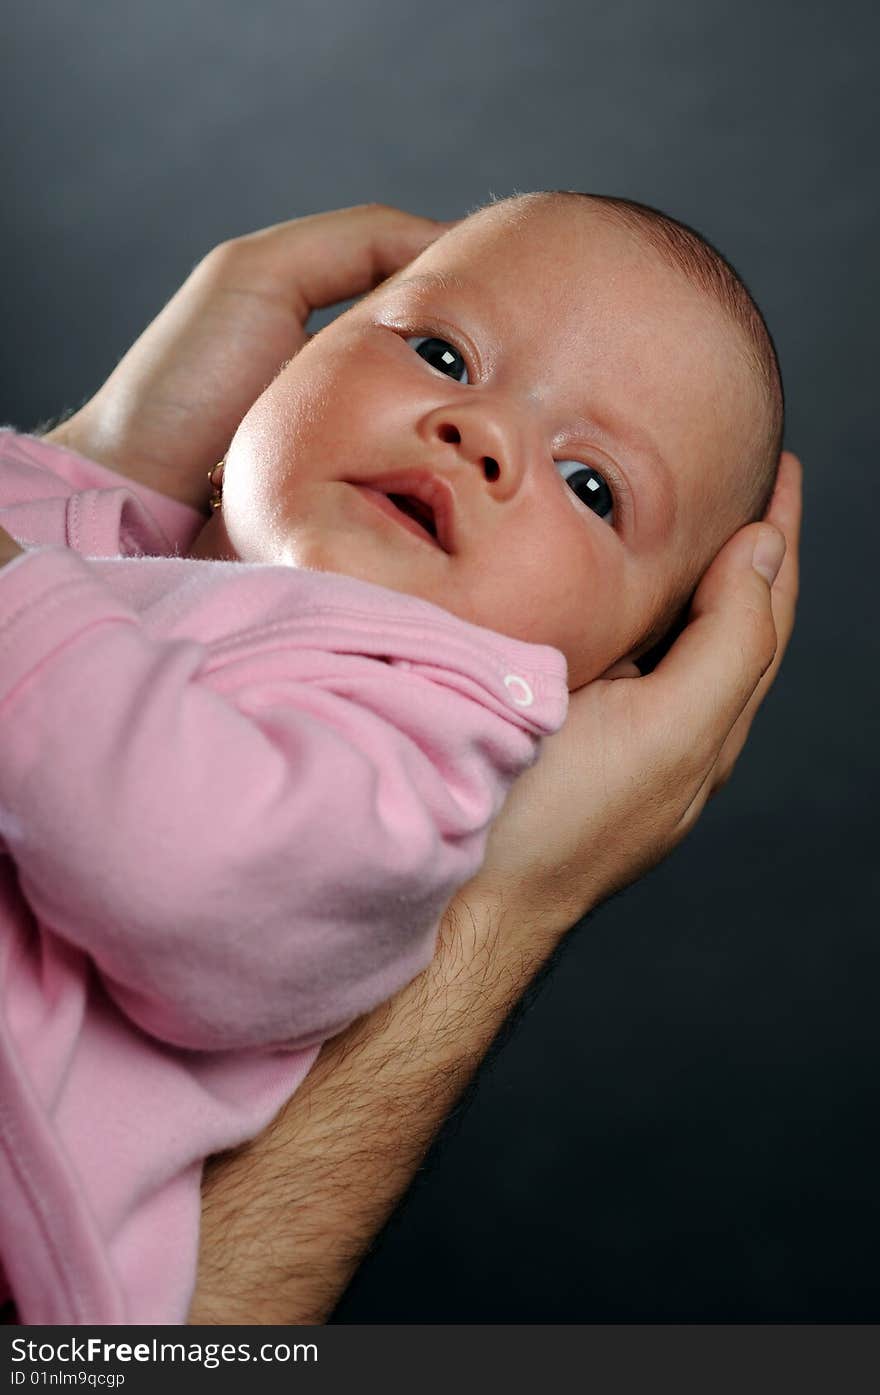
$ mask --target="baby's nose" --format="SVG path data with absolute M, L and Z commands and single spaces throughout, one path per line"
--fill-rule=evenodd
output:
M 440 440 L 451 445 L 462 445 L 462 437 L 459 428 L 451 422 L 445 421 L 437 425 L 437 434 Z M 475 462 L 482 465 L 486 479 L 492 481 L 497 480 L 500 474 L 500 466 L 497 459 L 489 455 L 483 455 Z
M 435 409 L 427 414 L 420 424 L 421 433 L 431 447 L 441 443 L 445 450 L 454 451 L 458 459 L 479 468 L 483 479 L 492 487 L 492 497 L 500 499 L 516 493 L 522 480 L 526 453 L 520 431 L 511 414 L 503 411 L 500 405 L 486 401 L 463 402 Z

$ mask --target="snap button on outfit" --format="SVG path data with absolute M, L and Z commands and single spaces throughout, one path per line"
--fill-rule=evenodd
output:
M 507 674 L 503 681 L 509 692 L 512 700 L 518 706 L 527 707 L 532 705 L 535 700 L 530 686 L 524 678 L 515 674 Z

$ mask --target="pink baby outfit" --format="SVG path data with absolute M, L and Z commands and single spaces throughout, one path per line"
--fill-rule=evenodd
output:
M 0 1254 L 22 1323 L 185 1323 L 195 1282 L 202 1160 L 258 1134 L 307 1075 L 322 1041 L 401 988 L 431 962 L 442 909 L 482 862 L 488 828 L 515 777 L 535 760 L 540 737 L 560 728 L 567 708 L 566 661 L 556 649 L 522 643 L 464 622 L 430 603 L 340 575 L 257 564 L 206 562 L 183 556 L 205 520 L 200 514 L 68 451 L 4 429 L 0 434 L 0 522 L 29 552 L 0 569 Z

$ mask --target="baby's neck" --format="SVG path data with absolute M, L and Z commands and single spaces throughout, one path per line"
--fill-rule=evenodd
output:
M 205 523 L 193 540 L 186 555 L 191 558 L 207 560 L 236 561 L 241 560 L 233 549 L 224 526 L 221 509 L 217 509 Z

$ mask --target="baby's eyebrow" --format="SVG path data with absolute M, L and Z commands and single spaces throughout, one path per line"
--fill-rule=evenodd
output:
M 440 290 L 445 292 L 451 290 L 464 291 L 467 287 L 467 283 L 463 278 L 452 273 L 444 273 L 428 271 L 401 277 L 399 272 L 384 283 L 384 289 L 395 289 L 406 288 Z
M 671 528 L 677 512 L 678 497 L 672 472 L 652 437 L 646 432 L 615 414 L 607 412 L 572 418 L 578 429 L 598 440 L 600 446 L 624 448 L 625 458 L 633 461 L 648 484 L 655 499 L 658 520 L 664 528 Z
M 624 447 L 630 454 L 643 456 L 662 477 L 666 486 L 671 487 L 672 481 L 669 468 L 652 437 L 646 432 L 619 416 L 606 410 L 602 413 L 592 413 L 587 417 L 578 416 L 574 419 L 578 428 L 608 442 Z

